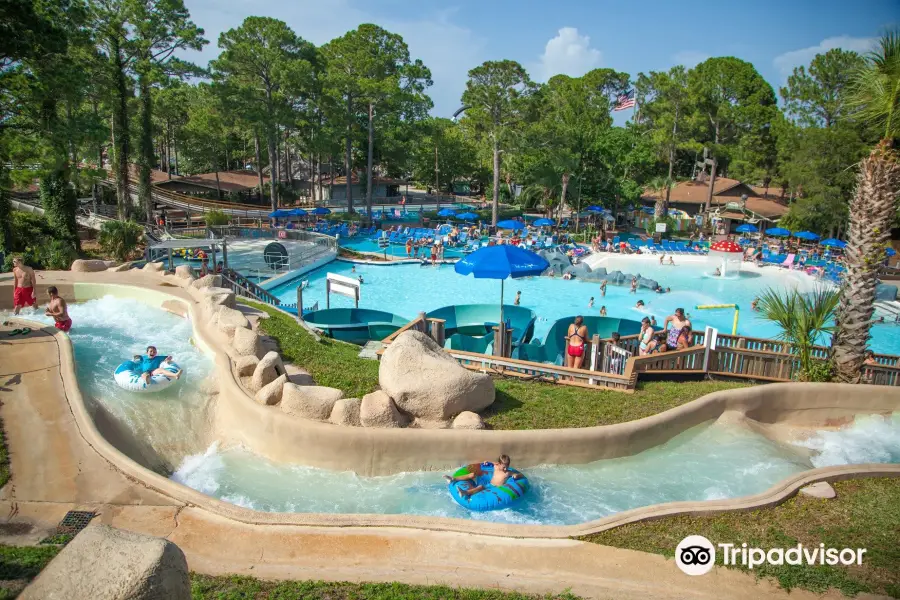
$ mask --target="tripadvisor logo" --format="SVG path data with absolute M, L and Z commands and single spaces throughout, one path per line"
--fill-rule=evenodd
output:
M 722 565 L 739 565 L 752 569 L 765 564 L 772 565 L 830 565 L 861 565 L 866 549 L 858 548 L 826 548 L 824 544 L 808 547 L 801 543 L 789 548 L 772 548 L 767 550 L 748 546 L 748 544 L 720 543 L 714 546 L 707 538 L 697 535 L 692 535 L 683 539 L 676 548 L 675 557 L 678 568 L 688 575 L 702 575 L 710 571 L 715 563 L 717 549 L 721 551 Z

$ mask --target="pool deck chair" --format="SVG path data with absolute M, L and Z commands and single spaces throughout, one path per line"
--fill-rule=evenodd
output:
M 795 254 L 792 253 L 787 255 L 786 259 L 781 263 L 781 267 L 789 269 L 793 268 L 795 258 Z

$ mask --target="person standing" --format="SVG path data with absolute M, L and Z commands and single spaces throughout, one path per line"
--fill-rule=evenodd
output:
M 35 279 L 35 274 L 32 268 L 25 265 L 21 258 L 15 257 L 13 261 L 14 289 L 13 299 L 14 309 L 14 314 L 18 315 L 22 307 L 29 306 L 34 306 L 36 303 L 36 298 L 34 293 Z
M 600 287 L 601 297 L 605 297 L 607 288 L 607 279 L 606 281 L 605 279 L 601 281 Z
M 521 303 L 521 291 L 517 291 L 514 301 L 514 306 L 519 306 Z
M 588 332 L 587 328 L 583 323 L 583 316 L 577 316 L 572 324 L 570 324 L 566 338 L 567 342 L 566 355 L 566 366 L 572 368 L 579 369 L 583 365 L 585 350 L 585 344 L 588 337 Z
M 54 286 L 50 286 L 47 291 L 50 299 L 45 315 L 54 318 L 56 328 L 64 332 L 69 332 L 72 325 L 72 321 L 67 312 L 67 303 L 58 293 L 58 289 Z
M 666 345 L 668 350 L 673 350 L 677 349 L 679 333 L 686 327 L 691 330 L 692 326 L 691 322 L 685 315 L 683 308 L 676 308 L 674 314 L 667 316 L 663 324 L 663 329 L 666 330 Z M 671 322 L 673 328 L 668 328 Z

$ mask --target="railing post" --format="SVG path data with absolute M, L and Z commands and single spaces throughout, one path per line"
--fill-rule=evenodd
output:
M 430 336 L 439 346 L 444 347 L 445 341 L 445 320 L 441 319 L 429 319 L 430 327 Z
M 301 319 L 303 315 L 303 299 L 302 284 L 298 286 L 296 291 L 297 299 L 297 309 L 298 315 Z
M 597 371 L 599 366 L 600 358 L 600 352 L 601 342 L 599 334 L 594 334 L 591 338 L 590 342 L 591 346 L 589 368 L 592 371 Z M 588 381 L 590 385 L 595 385 L 595 380 L 591 377 Z
M 416 326 L 416 330 L 428 335 L 427 317 L 425 312 L 420 312 L 418 316 L 418 322 Z
M 706 374 L 709 370 L 709 365 L 711 354 L 715 349 L 717 338 L 717 330 L 711 327 L 707 326 L 705 330 L 705 349 L 703 363 L 703 370 Z

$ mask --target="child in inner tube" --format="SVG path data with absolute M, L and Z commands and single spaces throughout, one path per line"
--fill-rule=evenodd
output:
M 479 464 L 478 463 L 467 465 L 468 474 L 457 477 L 448 475 L 444 475 L 444 479 L 451 484 L 458 481 L 475 481 L 479 477 L 485 474 L 483 466 L 493 465 L 493 472 L 490 483 L 492 486 L 497 487 L 504 485 L 509 478 L 518 479 L 523 476 L 519 473 L 509 473 L 510 459 L 508 455 L 502 454 L 496 463 L 487 462 Z M 476 485 L 467 489 L 459 489 L 460 496 L 469 497 L 485 489 L 484 485 Z

